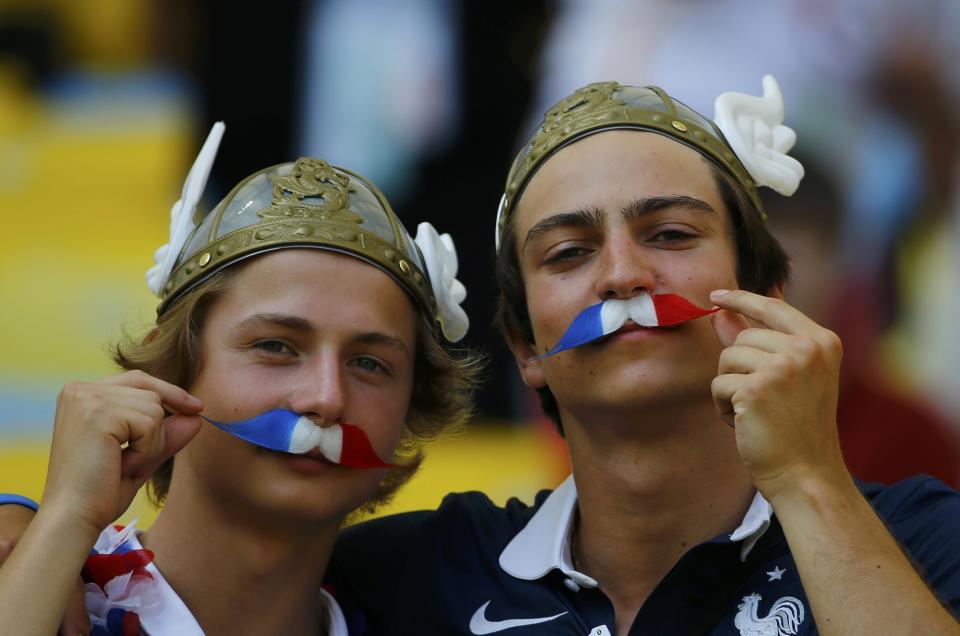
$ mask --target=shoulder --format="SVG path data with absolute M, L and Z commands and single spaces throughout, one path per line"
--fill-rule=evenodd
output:
M 921 520 L 928 522 L 940 517 L 944 517 L 943 521 L 960 523 L 960 493 L 935 478 L 924 475 L 919 475 L 888 486 L 872 483 L 858 483 L 861 491 L 881 517 L 889 523 L 899 525 L 916 523 Z
M 861 484 L 861 490 L 930 586 L 934 588 L 941 599 L 956 611 L 960 610 L 960 494 L 937 479 L 927 476 L 917 476 L 889 486 L 874 484 Z
M 511 537 L 526 525 L 545 500 L 551 491 L 543 490 L 536 495 L 533 503 L 529 505 L 518 498 L 510 498 L 503 507 L 494 504 L 485 494 L 478 492 L 455 493 L 446 496 L 439 507 L 431 517 L 430 522 L 438 530 L 442 530 L 446 527 L 457 527 L 485 533 L 501 534 Z
M 518 499 L 511 499 L 503 506 L 496 505 L 484 493 L 470 492 L 447 495 L 436 510 L 403 513 L 379 518 L 357 524 L 342 531 L 337 541 L 327 574 L 327 581 L 338 593 L 338 600 L 344 599 L 367 615 L 392 615 L 395 607 L 418 603 L 434 596 L 436 590 L 446 585 L 460 586 L 487 576 L 492 569 L 499 572 L 498 559 L 500 553 L 514 536 L 523 528 L 548 495 L 549 490 L 537 494 L 533 505 L 528 505 Z
M 472 535 L 481 534 L 488 538 L 493 534 L 511 537 L 525 526 L 550 492 L 545 490 L 537 494 L 533 504 L 529 505 L 516 498 L 512 498 L 502 507 L 492 502 L 486 494 L 479 492 L 454 493 L 445 496 L 437 510 L 410 512 L 386 516 L 356 524 L 342 531 L 336 545 L 336 552 L 348 552 L 356 550 L 367 550 L 374 544 L 404 551 L 424 548 L 412 544 L 426 535 L 435 535 L 442 538 L 455 531 L 466 532 Z

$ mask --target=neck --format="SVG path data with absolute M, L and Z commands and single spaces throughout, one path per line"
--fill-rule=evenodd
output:
M 290 524 L 265 524 L 253 515 L 245 514 L 228 505 L 208 500 L 192 492 L 171 490 L 167 503 L 148 532 L 140 538 L 155 554 L 155 564 L 192 613 L 206 633 L 321 633 L 326 617 L 319 590 L 342 518 L 321 522 L 304 522 L 295 534 L 289 531 Z
M 615 606 L 619 633 L 623 625 L 629 626 L 645 599 L 689 548 L 738 527 L 756 491 L 737 453 L 734 431 L 717 417 L 712 401 L 673 408 L 629 409 L 630 415 L 592 416 L 588 421 L 570 412 L 562 413 L 578 495 L 578 524 L 573 547 L 582 571 L 597 580 Z M 631 414 L 644 413 L 640 418 Z

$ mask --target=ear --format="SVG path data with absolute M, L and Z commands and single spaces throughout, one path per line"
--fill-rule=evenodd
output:
M 536 389 L 544 387 L 546 383 L 539 358 L 534 344 L 528 342 L 516 332 L 512 331 L 507 336 L 507 343 L 516 360 L 519 372 L 525 384 L 529 387 Z

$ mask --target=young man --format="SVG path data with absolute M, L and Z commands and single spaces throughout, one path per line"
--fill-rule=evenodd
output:
M 514 500 L 500 510 L 478 495 L 450 496 L 437 512 L 380 520 L 345 531 L 334 554 L 335 573 L 390 622 L 374 623 L 374 633 L 699 634 L 957 634 L 960 628 L 950 613 L 960 610 L 960 496 L 933 480 L 919 478 L 888 489 L 856 486 L 843 464 L 836 433 L 836 398 L 841 349 L 838 339 L 781 300 L 788 273 L 785 255 L 765 228 L 755 184 L 760 180 L 790 193 L 803 169 L 783 154 L 793 139 L 780 124 L 782 105 L 773 79 L 765 81 L 765 99 L 728 96 L 718 104 L 729 116 L 723 131 L 659 90 L 597 83 L 580 90 L 553 107 L 511 168 L 498 225 L 501 321 L 525 382 L 535 388 L 569 442 L 573 476 L 529 508 Z M 651 330 L 630 322 L 604 339 L 554 355 L 547 355 L 581 311 L 602 301 L 636 299 L 645 294 L 679 294 L 701 307 L 720 306 L 714 317 Z M 364 573 L 385 562 L 393 576 L 375 581 Z
M 843 464 L 836 438 L 835 415 L 840 346 L 836 338 L 778 299 L 788 275 L 784 255 L 765 229 L 755 189 L 758 178 L 785 191 L 796 185 L 798 167 L 782 156 L 790 134 L 779 128 L 777 103 L 761 102 L 759 119 L 747 109 L 732 119 L 757 137 L 734 138 L 735 127 L 723 131 L 657 89 L 607 84 L 584 87 L 554 107 L 513 165 L 498 223 L 501 321 L 525 381 L 536 389 L 569 441 L 574 474 L 555 491 L 540 494 L 532 507 L 513 500 L 502 510 L 478 493 L 448 496 L 439 510 L 374 520 L 341 533 L 327 579 L 364 608 L 371 634 L 908 634 L 956 634 L 960 596 L 960 497 L 933 480 L 915 479 L 887 489 L 855 486 Z M 640 329 L 636 318 L 603 340 L 546 357 L 581 311 L 602 301 L 639 299 L 646 294 L 677 294 L 703 307 L 722 306 L 717 316 L 662 329 Z
M 194 228 L 194 212 L 223 124 L 216 126 L 174 210 L 170 243 L 159 250 L 147 282 L 161 300 L 156 324 L 144 339 L 120 343 L 114 358 L 127 372 L 102 381 L 69 383 L 58 400 L 51 454 L 41 510 L 0 571 L 0 634 L 46 635 L 56 631 L 82 565 L 88 623 L 67 631 L 100 634 L 347 634 L 350 626 L 335 598 L 320 588 L 337 533 L 350 511 L 382 502 L 417 469 L 422 442 L 462 423 L 468 415 L 476 361 L 451 356 L 439 340 L 459 341 L 467 328 L 452 242 L 424 222 L 413 240 L 379 191 L 365 178 L 312 157 L 267 168 L 245 179 Z M 149 476 L 153 495 L 165 505 L 147 532 L 109 527 Z

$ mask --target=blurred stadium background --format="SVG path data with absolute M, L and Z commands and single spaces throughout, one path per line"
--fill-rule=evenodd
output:
M 456 237 L 473 326 L 467 343 L 491 354 L 489 380 L 479 399 L 481 417 L 464 435 L 431 446 L 425 468 L 384 512 L 434 506 L 450 490 L 482 489 L 498 501 L 558 484 L 567 471 L 562 441 L 551 433 L 493 328 L 492 233 L 496 206 L 511 156 L 549 105 L 578 86 L 597 79 L 659 85 L 709 116 L 714 96 L 728 89 L 758 93 L 764 72 L 777 75 L 787 102 L 787 120 L 801 138 L 798 149 L 814 175 L 795 204 L 770 200 L 772 223 L 796 259 L 795 303 L 842 334 L 847 348 L 840 427 L 849 462 L 858 476 L 888 481 L 916 471 L 930 472 L 956 485 L 960 475 L 960 329 L 960 66 L 960 5 L 954 0 L 783 0 L 761 3 L 738 0 L 492 0 L 298 0 L 273 4 L 187 0 L 0 0 L 0 304 L 0 491 L 40 496 L 56 394 L 67 380 L 100 378 L 114 371 L 104 351 L 123 329 L 137 333 L 150 323 L 155 304 L 142 279 L 156 247 L 166 240 L 169 207 L 211 122 L 225 119 L 227 132 L 209 189 L 211 203 L 252 170 L 308 153 L 357 170 L 379 184 L 407 224 L 426 219 Z M 128 514 L 149 522 L 153 514 L 139 499 Z

